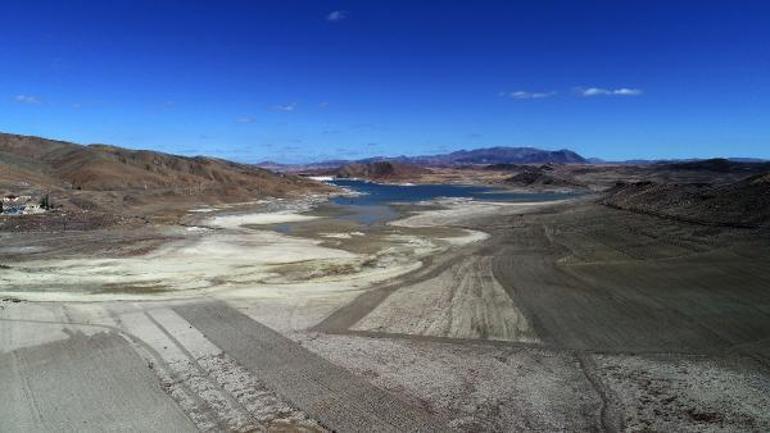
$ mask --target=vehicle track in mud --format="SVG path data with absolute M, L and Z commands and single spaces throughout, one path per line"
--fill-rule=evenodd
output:
M 439 417 L 412 406 L 310 351 L 268 327 L 257 322 L 235 309 L 221 302 L 209 302 L 179 306 L 174 308 L 177 313 L 199 330 L 212 342 L 254 373 L 274 391 L 331 429 L 342 432 L 444 432 L 451 431 Z
M 758 242 L 749 234 L 727 230 L 704 235 L 698 228 L 682 223 L 583 203 L 556 213 L 549 211 L 508 218 L 510 225 L 491 219 L 477 223 L 473 229 L 493 231 L 489 240 L 428 260 L 423 267 L 375 289 L 365 292 L 312 328 L 316 332 L 373 336 L 440 340 L 445 337 L 351 329 L 399 289 L 428 281 L 446 271 L 480 255 L 492 257 L 491 276 L 505 288 L 517 308 L 528 318 L 545 348 L 570 352 L 623 353 L 627 354 L 668 353 L 715 355 L 727 353 L 736 345 L 750 345 L 770 336 L 770 301 L 766 290 L 770 277 L 770 258 L 760 253 L 747 260 L 747 251 Z M 733 324 L 733 329 L 714 327 L 720 321 Z M 587 251 L 582 243 L 587 237 L 593 241 Z M 515 342 L 488 343 L 527 347 Z M 664 232 L 667 236 L 650 237 L 649 232 Z M 456 343 L 463 339 L 445 338 Z M 751 272 L 740 272 L 742 265 Z
M 375 338 L 439 342 L 466 346 L 481 345 L 505 346 L 516 350 L 547 351 L 573 357 L 595 392 L 596 408 L 594 427 L 599 432 L 613 433 L 624 430 L 624 411 L 595 361 L 597 356 L 641 356 L 685 362 L 702 359 L 770 372 L 767 367 L 770 353 L 758 343 L 770 337 L 770 260 L 767 256 L 769 233 L 729 228 L 708 228 L 604 207 L 591 203 L 579 203 L 556 212 L 550 210 L 506 218 L 488 218 L 469 228 L 490 232 L 490 240 L 431 260 L 424 267 L 384 286 L 370 290 L 338 310 L 312 329 L 317 332 Z M 363 329 L 355 325 L 364 322 L 400 289 L 424 284 L 452 268 L 456 268 L 480 255 L 492 258 L 491 276 L 503 286 L 517 308 L 527 318 L 541 342 L 492 341 L 481 338 L 460 338 L 438 335 L 422 335 L 418 332 L 390 332 L 386 329 Z M 411 310 L 407 307 L 390 309 L 399 315 Z M 398 316 L 390 319 L 398 324 Z

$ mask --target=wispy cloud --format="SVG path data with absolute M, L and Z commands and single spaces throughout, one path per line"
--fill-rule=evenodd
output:
M 590 97 L 593 96 L 637 96 L 642 95 L 643 91 L 641 89 L 633 88 L 621 88 L 611 89 L 594 87 L 582 88 L 583 87 L 575 89 L 580 96 Z
M 234 120 L 238 123 L 245 124 L 253 123 L 257 120 L 254 117 L 250 116 L 242 116 L 237 118 Z
M 323 101 L 319 103 L 319 107 L 323 109 L 323 108 L 327 108 L 329 106 L 329 102 L 327 101 Z
M 39 104 L 42 102 L 41 101 L 38 97 L 30 95 L 25 95 L 21 94 L 16 96 L 15 95 L 14 99 L 17 103 L 26 104 Z
M 500 96 L 508 97 L 512 99 L 519 100 L 542 99 L 554 96 L 558 93 L 554 91 L 542 92 L 537 92 L 518 90 L 519 91 L 505 92 L 501 92 Z
M 292 102 L 290 102 L 292 103 L 275 105 L 273 108 L 274 110 L 279 111 L 290 112 L 295 110 L 297 105 L 296 103 Z
M 326 15 L 326 20 L 330 22 L 338 22 L 347 19 L 350 15 L 351 14 L 347 11 L 343 10 L 335 10 Z

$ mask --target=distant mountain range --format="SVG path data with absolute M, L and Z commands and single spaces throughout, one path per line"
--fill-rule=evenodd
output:
M 277 171 L 294 172 L 306 170 L 314 171 L 321 170 L 331 170 L 352 164 L 366 164 L 384 161 L 428 167 L 455 167 L 471 165 L 516 164 L 543 164 L 550 163 L 573 164 L 608 164 L 641 165 L 696 162 L 706 160 L 702 158 L 607 160 L 593 157 L 587 158 L 571 150 L 565 149 L 552 151 L 529 147 L 491 147 L 468 150 L 461 150 L 449 153 L 414 156 L 378 156 L 360 159 L 339 159 L 308 163 L 288 164 L 269 161 L 264 161 L 254 164 L 259 167 Z M 748 163 L 760 163 L 768 160 L 757 158 L 742 158 L 734 157 L 724 159 L 731 162 Z
M 565 149 L 553 151 L 527 147 L 494 147 L 469 150 L 461 150 L 444 154 L 425 155 L 417 156 L 375 157 L 356 160 L 330 160 L 305 164 L 283 164 L 267 161 L 256 164 L 264 168 L 282 171 L 293 171 L 327 169 L 344 166 L 355 163 L 362 164 L 385 161 L 421 166 L 444 167 L 470 165 L 507 164 L 580 163 L 588 163 L 587 159 L 573 151 Z

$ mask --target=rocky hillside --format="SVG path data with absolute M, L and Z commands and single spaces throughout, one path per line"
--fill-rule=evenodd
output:
M 621 183 L 608 191 L 603 203 L 613 207 L 657 215 L 691 222 L 743 227 L 770 226 L 770 172 L 750 176 L 741 180 L 725 184 L 699 183 L 688 183 L 684 184 L 651 182 Z
M 16 194 L 39 191 L 51 191 L 61 205 L 63 201 L 76 207 L 113 210 L 143 204 L 161 206 L 163 201 L 169 203 L 180 202 L 213 203 L 251 200 L 266 196 L 285 196 L 312 190 L 322 190 L 325 186 L 299 177 L 274 173 L 254 166 L 206 157 L 186 157 L 145 150 L 132 150 L 106 145 L 84 146 L 72 143 L 27 136 L 0 133 L 0 192 Z
M 661 168 L 672 170 L 701 171 L 709 171 L 719 173 L 755 173 L 759 171 L 766 171 L 770 170 L 770 162 L 750 162 L 734 161 L 724 158 L 714 158 L 710 159 L 684 162 L 657 164 Z
M 541 167 L 527 167 L 516 174 L 504 180 L 505 183 L 513 186 L 524 187 L 533 187 L 546 189 L 563 188 L 573 189 L 585 187 L 582 183 L 568 177 L 555 174 L 552 169 Z
M 367 163 L 356 163 L 345 165 L 332 173 L 334 176 L 342 178 L 360 178 L 374 180 L 396 180 L 411 179 L 420 175 L 430 173 L 430 170 L 420 167 L 414 165 L 387 161 L 379 161 Z

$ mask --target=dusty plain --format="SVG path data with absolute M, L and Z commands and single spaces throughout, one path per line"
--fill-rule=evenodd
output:
M 344 209 L 312 199 L 195 209 L 175 224 L 50 233 L 0 233 L 0 383 L 0 432 L 53 431 L 401 432 L 405 431 L 512 432 L 770 432 L 770 232 L 765 228 L 739 228 L 686 223 L 603 206 L 593 195 L 567 201 L 533 204 L 442 201 L 397 207 L 398 220 L 367 226 L 342 217 Z

